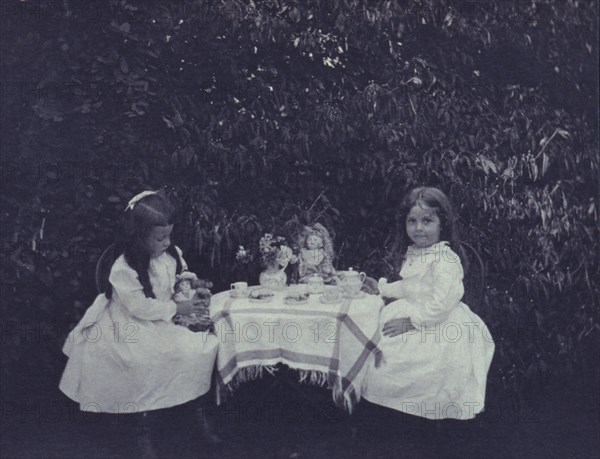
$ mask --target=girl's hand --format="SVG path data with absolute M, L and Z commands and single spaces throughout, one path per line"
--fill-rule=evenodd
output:
M 384 336 L 390 337 L 394 337 L 416 329 L 412 324 L 409 318 L 405 317 L 403 318 L 393 319 L 385 323 L 382 331 Z
M 378 284 L 376 280 L 372 278 L 367 276 L 363 284 L 362 290 L 369 294 L 376 295 L 377 295 L 381 292 L 379 292 Z
M 202 298 L 209 298 L 212 296 L 212 292 L 207 288 L 200 287 L 195 289 L 198 295 Z

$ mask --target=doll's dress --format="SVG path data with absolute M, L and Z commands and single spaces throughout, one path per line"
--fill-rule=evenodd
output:
M 208 306 L 199 311 L 195 311 L 187 315 L 176 314 L 172 319 L 175 324 L 186 327 L 192 331 L 197 332 L 215 332 L 214 323 L 210 319 Z M 188 291 L 175 293 L 173 299 L 177 301 L 188 301 L 199 297 L 195 290 L 190 290 Z
M 109 280 L 113 287 L 113 294 L 110 300 L 103 294 L 99 295 L 67 339 L 62 351 L 69 357 L 59 387 L 66 395 L 80 404 L 81 410 L 114 413 L 137 412 L 165 408 L 188 402 L 208 392 L 218 345 L 217 337 L 207 333 L 195 333 L 172 322 L 177 306 L 172 299 L 176 275 L 176 261 L 170 254 L 164 253 L 150 261 L 149 276 L 156 298 L 146 298 L 135 270 L 126 263 L 122 254 L 111 267 Z M 187 268 L 182 258 L 183 268 Z
M 324 278 L 325 283 L 330 281 L 335 273 L 331 260 L 326 255 L 324 250 L 320 249 L 321 260 L 316 258 L 310 251 L 303 250 L 299 259 L 299 263 L 298 272 L 301 282 L 306 282 L 306 278 L 311 275 L 317 274 Z M 310 262 L 312 257 L 314 263 Z
M 484 322 L 461 301 L 464 291 L 463 282 L 463 270 L 458 255 L 452 251 L 447 242 L 440 242 L 424 249 L 413 246 L 409 247 L 400 275 L 403 280 L 389 285 L 388 292 L 382 292 L 386 297 L 392 292 L 402 297 L 382 308 L 380 319 L 380 327 L 390 320 L 396 318 L 409 317 L 415 330 L 393 337 L 382 336 L 379 346 L 383 352 L 384 363 L 377 368 L 371 364 L 367 376 L 367 384 L 363 397 L 371 402 L 413 415 L 434 419 L 452 418 L 457 419 L 470 419 L 483 410 L 484 406 L 487 375 L 494 351 L 494 342 Z

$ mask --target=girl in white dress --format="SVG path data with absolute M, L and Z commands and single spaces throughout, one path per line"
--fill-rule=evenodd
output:
M 124 251 L 115 261 L 110 271 L 108 291 L 99 295 L 69 336 L 63 348 L 64 353 L 69 357 L 59 388 L 70 398 L 79 403 L 81 410 L 111 413 L 145 412 L 179 405 L 198 398 L 209 391 L 218 342 L 217 336 L 206 333 L 195 333 L 172 322 L 174 314 L 189 314 L 203 305 L 197 300 L 173 301 L 174 286 L 179 274 L 187 269 L 180 250 L 171 243 L 170 235 L 173 228 L 174 208 L 161 193 L 143 192 L 131 200 L 124 214 L 123 243 Z
M 405 223 L 401 238 L 407 246 L 400 273 L 401 281 L 390 283 L 383 277 L 379 282 L 379 290 L 382 296 L 396 299 L 382 309 L 380 319 L 383 335 L 379 345 L 383 352 L 384 363 L 378 368 L 369 367 L 366 390 L 363 395 L 366 400 L 404 413 L 430 419 L 471 419 L 484 408 L 487 375 L 494 351 L 494 343 L 485 323 L 461 301 L 463 294 L 463 269 L 457 252 L 461 251 L 456 234 L 451 204 L 445 194 L 436 188 L 421 187 L 411 191 L 404 199 L 401 209 L 401 222 Z

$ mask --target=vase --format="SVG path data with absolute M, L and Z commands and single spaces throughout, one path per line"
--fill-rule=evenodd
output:
M 287 265 L 282 267 L 276 263 L 267 266 L 266 270 L 261 273 L 259 277 L 259 282 L 262 287 L 274 290 L 279 290 L 285 287 L 287 283 L 287 276 L 285 272 L 285 269 Z

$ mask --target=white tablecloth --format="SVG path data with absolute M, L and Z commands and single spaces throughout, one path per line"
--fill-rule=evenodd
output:
M 318 384 L 327 385 L 333 392 L 334 401 L 349 411 L 360 400 L 365 380 L 366 363 L 371 359 L 381 359 L 381 353 L 377 346 L 380 338 L 379 329 L 379 313 L 384 304 L 379 296 L 367 295 L 358 299 L 345 299 L 336 304 L 323 304 L 320 300 L 320 295 L 310 295 L 308 303 L 297 305 L 285 304 L 284 299 L 290 292 L 291 286 L 276 292 L 269 303 L 252 302 L 249 298 L 232 298 L 228 291 L 213 295 L 210 309 L 219 341 L 219 349 L 217 357 L 217 391 L 219 399 L 242 382 L 260 377 L 264 370 L 272 372 L 275 365 L 282 363 L 300 371 L 301 379 Z

